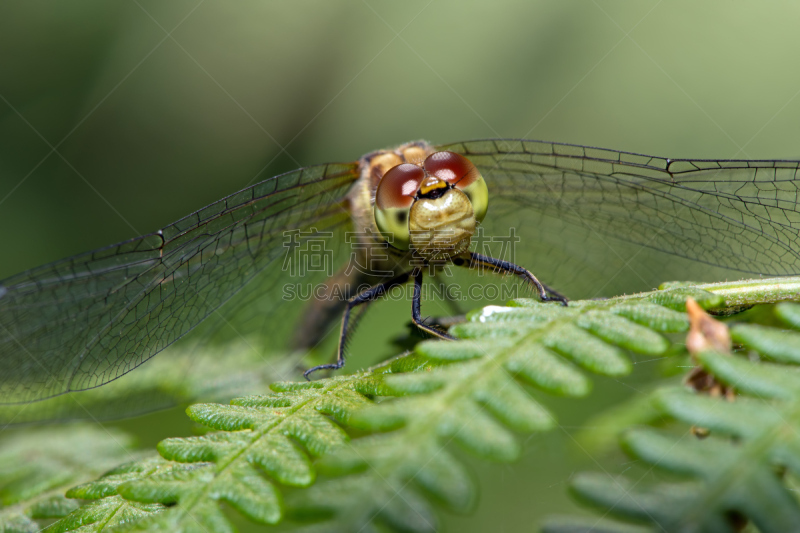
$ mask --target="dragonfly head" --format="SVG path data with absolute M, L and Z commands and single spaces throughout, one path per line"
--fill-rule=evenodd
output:
M 436 152 L 427 157 L 420 165 L 408 163 L 399 164 L 388 170 L 380 180 L 376 193 L 374 211 L 376 225 L 383 236 L 393 247 L 404 250 L 414 249 L 423 257 L 431 259 L 441 259 L 457 255 L 467 250 L 478 223 L 484 219 L 488 206 L 488 189 L 483 178 L 475 166 L 467 158 L 452 152 Z

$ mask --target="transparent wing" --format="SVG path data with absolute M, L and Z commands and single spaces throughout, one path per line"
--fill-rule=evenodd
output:
M 798 161 L 677 160 L 571 145 L 519 140 L 490 140 L 459 143 L 438 147 L 467 155 L 478 167 L 489 184 L 490 206 L 483 228 L 489 240 L 504 238 L 512 227 L 519 239 L 513 259 L 531 269 L 540 279 L 573 298 L 602 296 L 651 288 L 670 279 L 711 281 L 744 274 L 787 275 L 800 273 L 800 226 Z
M 286 344 L 310 294 L 294 294 L 286 301 L 286 233 L 297 234 L 296 247 L 319 236 L 330 240 L 331 264 L 301 276 L 307 290 L 331 274 L 347 248 L 338 246 L 351 221 L 342 200 L 357 176 L 357 164 L 310 167 L 273 178 L 213 204 L 156 233 L 19 274 L 0 283 L 0 397 L 3 403 L 20 403 L 99 386 L 126 373 L 165 348 L 209 316 L 239 339 L 242 331 L 258 331 L 271 347 Z M 797 161 L 702 161 L 674 160 L 578 146 L 518 140 L 469 141 L 441 147 L 467 155 L 481 170 L 490 188 L 490 208 L 477 245 L 485 253 L 519 263 L 533 270 L 542 280 L 572 298 L 593 297 L 647 289 L 672 278 L 710 280 L 747 274 L 788 275 L 800 272 Z M 213 312 L 230 299 L 225 316 Z M 219 336 L 212 324 L 206 335 Z
M 279 282 L 287 252 L 287 234 L 295 235 L 294 244 L 350 223 L 343 198 L 358 175 L 357 163 L 308 167 L 268 179 L 210 205 L 157 232 L 24 272 L 0 282 L 0 403 L 22 403 L 98 386 L 121 376 L 173 343 L 221 306 L 260 273 L 269 273 L 258 285 L 274 287 Z

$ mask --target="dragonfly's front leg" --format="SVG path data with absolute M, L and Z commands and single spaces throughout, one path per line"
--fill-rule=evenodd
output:
M 348 269 L 348 265 L 344 265 L 339 271 L 325 281 L 324 285 L 328 289 L 322 297 L 313 298 L 305 307 L 301 321 L 302 326 L 295 330 L 291 343 L 292 351 L 307 352 L 319 345 L 333 323 L 340 319 L 348 301 L 352 298 L 354 289 L 369 284 L 374 284 L 377 280 L 366 276 L 357 269 Z
M 452 260 L 456 266 L 463 266 L 474 269 L 488 268 L 495 272 L 503 274 L 511 274 L 516 275 L 535 286 L 539 293 L 541 301 L 557 301 L 567 306 L 567 298 L 550 288 L 541 283 L 530 271 L 513 263 L 472 252 L 468 252 Z
M 368 289 L 349 299 L 346 305 L 341 325 L 340 336 L 337 352 L 337 361 L 334 363 L 315 366 L 305 371 L 303 375 L 308 380 L 310 374 L 319 370 L 328 369 L 339 369 L 343 367 L 345 363 L 345 349 L 348 332 L 348 326 L 352 309 L 360 305 L 368 303 L 377 299 L 384 295 L 395 286 L 401 285 L 407 282 L 411 276 L 411 272 L 406 272 L 387 281 L 376 285 Z
M 447 330 L 454 325 L 462 323 L 466 321 L 466 317 L 465 313 L 458 304 L 457 300 L 450 294 L 450 286 L 439 273 L 434 273 L 433 278 L 434 282 L 438 284 L 441 290 L 443 300 L 452 311 L 451 315 L 437 316 L 426 319 L 427 323 L 443 330 Z
M 451 340 L 455 340 L 455 338 L 431 324 L 425 323 L 421 316 L 421 297 L 423 277 L 422 269 L 414 271 L 414 291 L 412 303 L 412 320 L 415 325 L 422 330 L 434 336 L 445 339 Z

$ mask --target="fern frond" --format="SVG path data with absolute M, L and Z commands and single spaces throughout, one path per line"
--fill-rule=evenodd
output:
M 124 472 L 132 475 L 120 483 L 108 484 L 109 490 L 86 511 L 100 516 L 122 500 L 163 507 L 129 508 L 131 518 L 146 518 L 129 526 L 141 530 L 228 532 L 232 527 L 220 508 L 223 502 L 254 522 L 273 525 L 287 514 L 297 520 L 323 520 L 312 528 L 354 530 L 380 522 L 392 529 L 425 531 L 437 528 L 429 501 L 460 512 L 469 509 L 475 501 L 475 484 L 448 446 L 451 441 L 483 459 L 507 462 L 519 457 L 520 445 L 513 433 L 544 432 L 555 424 L 553 416 L 529 394 L 526 384 L 557 395 L 580 397 L 590 392 L 590 382 L 583 371 L 614 376 L 630 373 L 632 365 L 627 350 L 651 356 L 665 353 L 669 345 L 663 334 L 686 331 L 689 322 L 682 312 L 688 295 L 707 308 L 724 308 L 725 298 L 695 287 L 681 287 L 601 301 L 573 302 L 567 307 L 518 299 L 512 307 L 489 307 L 471 315 L 469 321 L 450 330 L 464 341 L 449 343 L 438 341 L 421 343 L 413 354 L 393 360 L 372 371 L 310 383 L 277 383 L 272 394 L 235 399 L 230 405 L 202 404 L 188 408 L 190 418 L 218 432 L 198 437 L 167 439 L 157 447 L 170 468 L 154 472 Z
M 109 430 L 82 424 L 50 429 L 24 430 L 4 440 L 0 453 L 0 531 L 25 533 L 39 531 L 41 527 L 37 521 L 64 517 L 78 507 L 78 502 L 64 497 L 64 493 L 70 486 L 93 479 L 105 470 L 131 457 L 131 438 L 116 430 Z
M 125 463 L 105 474 L 97 480 L 77 486 L 67 491 L 67 497 L 91 501 L 90 503 L 77 509 L 47 529 L 48 533 L 61 533 L 74 531 L 89 532 L 107 531 L 137 523 L 153 514 L 161 512 L 167 508 L 160 504 L 145 504 L 125 499 L 117 494 L 117 489 L 128 481 L 151 477 L 156 478 L 174 474 L 178 471 L 187 469 L 186 465 L 176 465 L 156 456 Z
M 101 518 L 107 513 L 117 513 L 116 507 L 132 504 L 125 509 L 131 519 L 144 519 L 134 525 L 137 530 L 231 532 L 232 526 L 219 505 L 224 502 L 252 521 L 263 524 L 274 524 L 282 518 L 282 497 L 275 484 L 305 487 L 314 481 L 315 474 L 310 461 L 347 441 L 347 434 L 329 418 L 345 423 L 356 409 L 368 401 L 364 394 L 377 392 L 373 378 L 361 376 L 333 379 L 322 382 L 274 384 L 274 394 L 236 399 L 231 405 L 199 404 L 190 407 L 187 412 L 194 421 L 221 432 L 194 437 L 167 439 L 158 444 L 158 452 L 168 460 L 124 469 L 70 492 L 71 497 L 106 496 L 90 506 L 75 513 L 73 523 Z M 64 526 L 58 531 L 70 531 L 69 525 Z M 85 510 L 88 518 L 81 518 L 80 513 Z
M 473 481 L 449 449 L 450 441 L 484 459 L 507 462 L 517 458 L 522 448 L 511 431 L 526 434 L 549 430 L 556 419 L 526 391 L 524 383 L 558 395 L 580 397 L 590 392 L 590 382 L 581 369 L 612 376 L 628 374 L 633 366 L 623 348 L 647 355 L 664 354 L 670 343 L 660 334 L 688 329 L 688 319 L 680 310 L 688 293 L 700 298 L 707 307 L 722 306 L 723 298 L 687 287 L 612 300 L 575 302 L 566 307 L 518 299 L 512 307 L 491 306 L 470 315 L 468 321 L 450 330 L 464 341 L 452 343 L 430 341 L 419 344 L 413 356 L 396 360 L 383 382 L 398 399 L 370 406 L 354 414 L 350 425 L 375 434 L 355 441 L 317 463 L 325 478 L 309 489 L 292 493 L 287 503 L 293 517 L 300 520 L 322 516 L 330 519 L 329 530 L 357 530 L 377 520 L 396 530 L 435 531 L 434 515 L 425 504 L 426 498 L 458 513 L 471 509 L 476 497 Z M 342 495 L 342 487 L 347 486 L 347 497 Z
M 697 354 L 698 363 L 717 380 L 738 392 L 734 401 L 695 392 L 684 387 L 668 387 L 653 394 L 654 405 L 664 415 L 683 423 L 710 430 L 711 437 L 699 440 L 684 426 L 683 431 L 673 432 L 639 429 L 628 431 L 623 438 L 623 446 L 630 455 L 673 478 L 664 482 L 645 484 L 638 480 L 598 474 L 583 474 L 574 481 L 572 489 L 577 496 L 611 515 L 648 524 L 655 531 L 736 531 L 749 520 L 762 532 L 796 531 L 800 522 L 800 504 L 796 496 L 796 477 L 800 470 L 800 369 L 794 365 L 799 362 L 800 332 L 751 324 L 736 324 L 731 329 L 731 337 L 747 349 L 747 353 L 731 355 L 708 351 Z M 776 315 L 792 328 L 800 325 L 800 304 L 782 303 L 775 307 Z M 563 532 L 576 530 L 551 524 L 546 531 Z

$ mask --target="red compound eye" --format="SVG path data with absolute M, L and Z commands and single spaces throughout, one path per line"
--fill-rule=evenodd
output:
M 466 158 L 453 152 L 446 151 L 442 151 L 431 154 L 425 161 L 423 165 L 426 171 L 430 174 L 455 186 L 460 189 L 464 189 L 480 178 L 480 174 L 476 167 Z
M 419 167 L 415 165 L 406 163 L 394 167 L 387 171 L 380 181 L 376 193 L 375 203 L 378 208 L 383 210 L 393 208 L 406 208 L 410 207 L 422 181 L 425 176 L 424 171 Z

